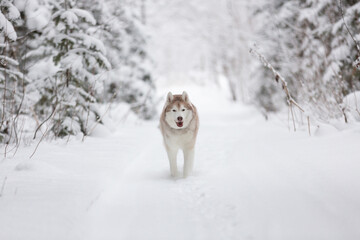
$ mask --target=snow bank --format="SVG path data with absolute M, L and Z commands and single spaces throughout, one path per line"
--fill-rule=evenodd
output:
M 343 102 L 342 106 L 346 109 L 346 113 L 348 114 L 348 117 L 357 121 L 360 121 L 360 91 L 356 91 L 347 95 L 343 100 Z

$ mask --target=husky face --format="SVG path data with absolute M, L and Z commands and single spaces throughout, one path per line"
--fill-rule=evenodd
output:
M 182 129 L 187 128 L 193 117 L 193 108 L 189 100 L 188 94 L 184 91 L 181 95 L 173 95 L 170 91 L 167 96 L 167 100 L 165 106 L 165 120 L 171 128 L 176 129 Z

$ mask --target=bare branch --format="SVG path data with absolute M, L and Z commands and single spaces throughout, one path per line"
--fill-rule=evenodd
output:
M 286 81 L 278 71 L 274 69 L 274 67 L 268 62 L 266 58 L 255 50 L 254 49 L 250 49 L 250 53 L 256 57 L 263 63 L 265 67 L 271 70 L 275 78 L 275 81 L 278 82 L 280 81 L 282 88 L 282 89 L 286 95 L 287 99 L 287 103 L 290 109 L 291 114 L 293 123 L 294 131 L 296 131 L 295 121 L 293 109 L 293 106 L 296 106 L 301 112 L 305 112 L 304 110 L 292 97 L 287 86 L 288 86 L 287 82 Z
M 360 70 L 360 47 L 358 43 L 353 35 L 350 30 L 345 20 L 344 16 L 344 12 L 342 6 L 342 0 L 339 0 L 339 7 L 341 14 L 343 22 L 347 31 L 351 37 L 354 42 L 358 53 L 358 57 L 357 58 L 354 62 L 353 65 L 356 69 Z
M 339 0 L 339 6 L 343 22 L 345 26 L 347 31 L 351 37 L 354 42 L 358 52 L 360 55 L 360 48 L 358 43 L 349 29 L 347 24 L 346 23 L 344 16 L 344 14 L 342 6 L 342 0 Z
M 36 138 L 36 135 L 38 131 L 44 123 L 46 123 L 54 114 L 57 108 L 57 101 L 54 107 L 53 106 L 53 110 L 52 113 L 48 116 L 49 117 L 45 119 L 37 128 L 34 134 L 33 140 L 34 139 Z
M 3 190 L 4 190 L 7 178 L 7 176 L 4 177 L 6 178 L 4 178 L 0 193 L 0 198 L 3 194 Z
M 266 58 L 255 50 L 254 49 L 250 49 L 250 53 L 254 55 L 256 57 L 263 63 L 265 67 L 271 70 L 274 75 L 275 79 L 276 82 L 280 82 L 278 81 L 280 80 L 282 88 L 285 93 L 287 98 L 287 102 L 290 107 L 291 107 L 293 103 L 301 112 L 305 112 L 303 108 L 293 99 L 288 89 L 287 85 L 288 85 L 286 81 L 278 71 L 274 69 L 274 67 L 268 62 Z

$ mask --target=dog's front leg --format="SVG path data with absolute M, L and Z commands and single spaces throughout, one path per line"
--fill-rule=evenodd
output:
M 194 163 L 194 152 L 195 154 L 194 148 L 189 148 L 191 149 L 185 149 L 183 150 L 184 156 L 184 164 L 183 175 L 185 179 L 191 172 L 192 172 Z
M 168 148 L 166 148 L 170 165 L 170 169 L 171 175 L 172 177 L 176 177 L 177 173 L 177 157 L 178 149 L 175 149 L 167 147 Z

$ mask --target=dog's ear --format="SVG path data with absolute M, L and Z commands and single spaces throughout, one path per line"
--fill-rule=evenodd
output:
M 173 96 L 171 92 L 170 91 L 167 95 L 167 102 L 172 102 L 173 98 Z
M 182 96 L 182 98 L 185 102 L 189 102 L 189 97 L 186 91 L 183 91 Z

